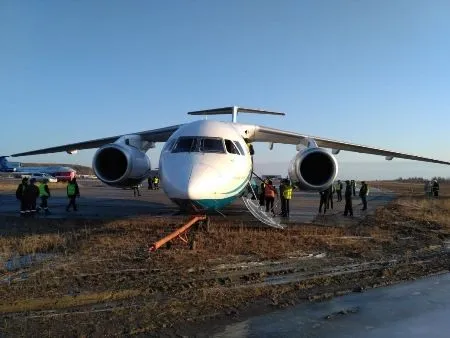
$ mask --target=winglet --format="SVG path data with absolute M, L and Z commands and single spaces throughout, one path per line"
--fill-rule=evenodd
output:
M 205 116 L 210 115 L 232 115 L 232 121 L 234 124 L 237 120 L 238 113 L 250 113 L 255 114 L 274 115 L 285 116 L 285 113 L 278 112 L 274 112 L 260 109 L 248 108 L 233 106 L 227 107 L 204 110 L 187 112 L 190 115 L 201 115 Z

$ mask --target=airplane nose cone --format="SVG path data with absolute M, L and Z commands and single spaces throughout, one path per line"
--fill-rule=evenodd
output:
M 160 171 L 162 186 L 167 195 L 171 198 L 187 198 L 188 196 L 187 191 L 188 193 L 189 180 L 191 175 L 192 169 L 192 161 L 188 158 L 184 158 L 186 159 L 176 160 L 177 161 L 166 160 L 160 163 Z
M 220 184 L 221 180 L 221 175 L 219 171 L 210 165 L 202 163 L 198 163 L 193 165 L 191 175 L 189 179 L 187 190 L 188 198 L 194 200 L 210 199 L 216 197 L 217 189 Z

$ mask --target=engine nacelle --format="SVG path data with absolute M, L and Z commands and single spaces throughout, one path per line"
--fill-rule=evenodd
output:
M 97 177 L 103 182 L 111 186 L 120 187 L 130 187 L 141 183 L 148 175 L 151 168 L 150 159 L 145 153 L 134 147 L 126 144 L 116 143 L 105 145 L 98 149 L 93 158 L 93 169 Z
M 332 184 L 336 177 L 338 172 L 338 165 L 334 156 L 322 148 L 308 148 L 298 153 L 292 160 L 290 164 L 288 173 L 291 181 L 301 189 L 312 191 L 321 191 L 327 188 Z

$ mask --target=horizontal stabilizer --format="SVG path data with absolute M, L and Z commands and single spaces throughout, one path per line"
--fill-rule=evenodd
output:
M 254 114 L 273 115 L 284 116 L 285 113 L 278 112 L 274 112 L 260 109 L 248 108 L 233 106 L 227 107 L 212 109 L 188 112 L 189 115 L 200 115 L 204 116 L 211 115 L 232 115 L 232 121 L 236 123 L 236 118 L 238 113 L 249 113 Z

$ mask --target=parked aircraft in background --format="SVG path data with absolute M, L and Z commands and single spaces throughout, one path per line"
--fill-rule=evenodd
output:
M 223 122 L 208 120 L 200 120 L 189 123 L 125 135 L 116 136 L 15 154 L 14 157 L 20 156 L 61 152 L 73 153 L 78 150 L 100 147 L 93 157 L 93 169 L 97 177 L 106 184 L 117 187 L 129 187 L 141 183 L 149 174 L 151 167 L 149 158 L 145 153 L 151 148 L 155 147 L 155 142 L 166 142 L 161 152 L 159 164 L 159 174 L 163 189 L 170 199 L 182 209 L 195 213 L 205 212 L 211 210 L 217 211 L 247 193 L 252 175 L 252 159 L 246 141 L 269 143 L 271 150 L 274 143 L 292 144 L 296 146 L 296 152 L 288 168 L 289 177 L 299 188 L 312 191 L 320 191 L 330 186 L 337 176 L 338 164 L 335 157 L 341 150 L 385 156 L 387 160 L 399 158 L 450 165 L 450 162 L 322 138 L 255 125 L 236 123 L 237 113 L 249 113 L 279 115 L 285 114 L 249 108 L 228 107 L 187 113 L 193 115 L 216 115 L 225 114 L 232 115 L 232 122 Z M 259 211 L 246 204 L 250 211 L 261 221 Z M 332 152 L 328 152 L 325 148 L 331 148 Z
M 7 161 L 6 156 L 0 156 L 0 171 L 16 173 L 22 175 L 30 175 L 34 173 L 45 173 L 50 175 L 54 177 L 59 181 L 67 181 L 71 179 L 76 176 L 76 171 L 70 167 L 60 166 L 41 166 L 25 167 L 21 166 L 21 164 L 16 162 L 12 163 Z

